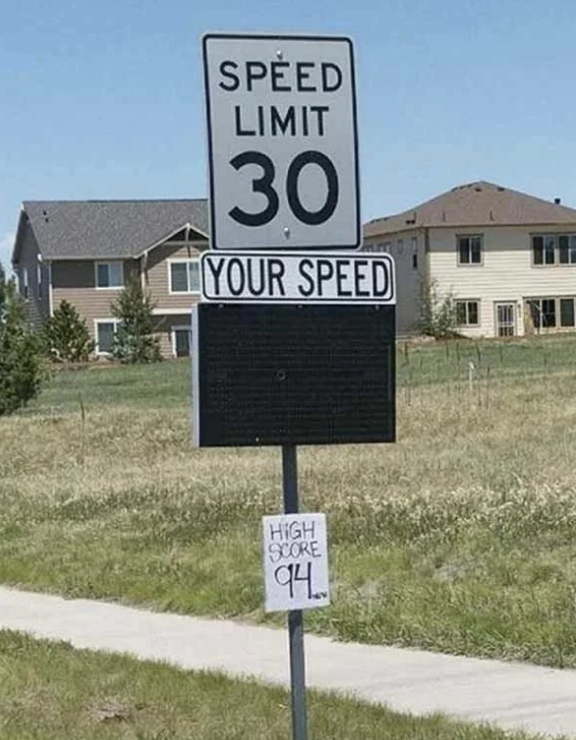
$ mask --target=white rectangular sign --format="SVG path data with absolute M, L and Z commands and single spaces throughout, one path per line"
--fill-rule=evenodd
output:
M 271 516 L 263 516 L 263 537 L 266 603 L 266 611 L 284 611 L 304 609 L 326 606 L 330 604 L 326 524 L 325 514 L 314 513 Z
M 350 38 L 279 35 L 210 34 L 203 36 L 203 51 L 207 116 L 210 189 L 210 224 L 211 246 L 215 249 L 355 249 L 361 246 L 359 195 L 357 127 L 353 50 Z
M 377 303 L 396 304 L 394 264 L 392 257 L 387 254 L 360 253 L 338 254 L 316 253 L 221 252 L 207 251 L 201 255 L 201 295 L 203 301 L 246 303 L 318 303 L 371 304 Z

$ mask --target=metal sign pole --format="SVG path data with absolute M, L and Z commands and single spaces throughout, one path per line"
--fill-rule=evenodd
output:
M 290 610 L 288 614 L 291 686 L 292 722 L 292 732 L 293 740 L 307 740 L 306 700 L 305 691 L 305 667 L 303 629 L 303 615 L 302 610 Z M 297 474 L 297 449 L 295 445 L 287 445 L 282 447 L 283 490 L 284 498 L 284 514 L 294 514 L 299 513 Z

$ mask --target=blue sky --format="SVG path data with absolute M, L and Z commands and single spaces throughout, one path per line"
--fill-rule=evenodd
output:
M 565 204 L 576 206 L 576 145 L 574 81 L 574 40 L 576 36 L 576 8 L 571 0 L 385 0 L 289 0 L 213 0 L 201 3 L 190 0 L 27 0 L 3 4 L 0 44 L 0 261 L 6 262 L 22 199 L 144 198 L 199 197 L 206 195 L 205 133 L 199 38 L 204 31 L 265 31 L 348 34 L 356 41 L 363 219 L 399 211 L 461 183 L 483 178 L 550 199 L 560 196 Z

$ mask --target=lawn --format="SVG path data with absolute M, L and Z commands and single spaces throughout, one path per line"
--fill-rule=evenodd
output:
M 573 460 L 576 438 L 576 344 L 573 338 L 530 341 L 400 345 L 398 357 L 398 443 L 391 445 L 304 447 L 298 451 L 302 509 L 328 513 L 333 605 L 306 614 L 306 629 L 348 640 L 422 647 L 447 652 L 525 660 L 548 665 L 576 667 L 576 472 Z M 281 511 L 281 464 L 279 448 L 196 450 L 190 447 L 190 375 L 187 361 L 142 368 L 103 367 L 58 373 L 49 389 L 23 413 L 0 420 L 0 581 L 30 588 L 144 604 L 160 609 L 262 621 L 282 619 L 264 615 L 260 543 L 260 516 Z
M 0 631 L 0 735 L 3 740 L 63 740 L 67 738 L 95 740 L 287 740 L 290 736 L 290 696 L 281 689 L 260 686 L 253 682 L 234 681 L 217 674 L 185 672 L 164 664 L 141 662 L 121 656 L 73 649 L 68 644 L 36 641 L 19 633 Z M 467 740 L 527 740 L 527 735 L 502 732 L 485 727 L 472 727 L 437 716 L 419 719 L 332 695 L 307 692 L 310 735 L 315 740 Z

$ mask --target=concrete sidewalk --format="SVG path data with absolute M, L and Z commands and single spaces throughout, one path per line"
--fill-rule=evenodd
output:
M 457 657 L 414 650 L 337 643 L 325 638 L 307 635 L 306 640 L 307 682 L 309 687 L 342 691 L 374 703 L 383 703 L 395 710 L 421 715 L 433 712 L 442 712 L 467 721 L 486 721 L 506 729 L 524 729 L 530 732 L 576 737 L 576 672 L 542 668 L 528 665 Z M 143 659 L 164 660 L 186 669 L 221 669 L 232 676 L 250 676 L 274 683 L 289 684 L 289 672 L 286 631 L 235 623 L 144 611 L 108 603 L 83 600 L 66 600 L 59 597 L 18 591 L 0 587 L 0 628 L 24 631 L 39 637 L 64 640 L 79 648 L 101 649 L 130 654 Z

